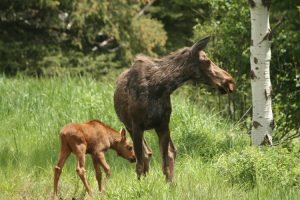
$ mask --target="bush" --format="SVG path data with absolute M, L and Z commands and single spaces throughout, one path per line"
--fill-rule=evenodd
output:
M 227 152 L 235 150 L 240 150 L 249 144 L 249 138 L 245 130 L 241 130 L 239 127 L 228 122 L 223 118 L 218 115 L 220 114 L 212 110 L 208 110 L 203 106 L 198 105 L 188 100 L 183 100 L 184 98 L 178 94 L 178 96 L 173 97 L 173 109 L 171 121 L 172 131 L 176 133 L 172 134 L 177 137 L 180 142 L 176 142 L 179 153 L 191 156 L 200 157 L 205 161 L 209 161 L 213 158 Z
M 215 165 L 219 174 L 232 184 L 241 184 L 246 187 L 253 187 L 258 184 L 276 185 L 280 187 L 300 186 L 300 167 L 299 158 L 293 152 L 289 152 L 286 148 L 277 147 L 260 149 L 249 147 L 240 152 L 235 151 L 227 155 L 221 156 L 218 160 Z
M 107 0 L 103 1 L 82 1 L 66 0 L 58 1 L 46 0 L 35 3 L 30 1 L 26 2 L 5 1 L 0 3 L 0 26 L 1 30 L 0 37 L 0 73 L 4 73 L 8 75 L 14 75 L 20 72 L 25 72 L 30 75 L 53 75 L 64 73 L 71 73 L 80 74 L 93 72 L 93 74 L 104 73 L 110 69 L 114 70 L 113 66 L 127 66 L 132 60 L 134 55 L 138 53 L 144 53 L 150 55 L 155 55 L 163 50 L 167 39 L 166 33 L 161 22 L 145 15 L 138 17 L 137 15 L 139 11 L 143 6 L 143 1 L 127 1 L 119 0 L 111 1 Z

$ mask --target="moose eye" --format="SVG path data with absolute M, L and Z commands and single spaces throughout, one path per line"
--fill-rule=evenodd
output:
M 128 148 L 129 151 L 132 151 L 133 148 L 130 146 Z

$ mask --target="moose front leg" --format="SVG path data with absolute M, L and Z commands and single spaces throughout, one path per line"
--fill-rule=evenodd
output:
M 146 173 L 147 174 L 149 170 L 150 160 L 152 156 L 152 150 L 145 139 L 143 137 L 143 147 L 142 145 L 143 151 L 143 173 L 146 177 Z M 133 139 L 133 137 L 132 130 L 127 127 L 126 128 L 128 131 L 132 139 Z
M 137 160 L 136 167 L 136 171 L 138 180 L 140 180 L 141 175 L 144 173 L 144 159 L 143 142 L 143 130 L 138 127 L 133 126 L 132 138 L 134 147 L 134 151 L 136 156 L 136 162 Z
M 176 155 L 176 149 L 170 137 L 170 133 L 168 125 L 164 126 L 162 126 L 158 128 L 155 129 L 159 138 L 159 144 L 162 158 L 163 162 L 162 167 L 164 175 L 165 174 L 167 183 L 168 182 L 172 182 L 173 181 L 174 171 L 174 167 Z

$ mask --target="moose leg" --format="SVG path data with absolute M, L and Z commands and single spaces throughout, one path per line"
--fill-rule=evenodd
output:
M 177 150 L 170 136 L 170 142 L 168 152 L 168 157 L 172 158 L 170 159 L 173 160 L 170 164 L 172 164 L 172 166 L 170 166 L 171 177 L 175 176 L 174 175 L 175 162 L 177 153 Z
M 85 176 L 85 167 L 84 169 L 85 163 L 85 156 L 86 146 L 82 144 L 83 145 L 79 145 L 75 148 L 78 150 L 74 152 L 77 152 L 75 153 L 77 158 L 77 164 L 76 171 L 84 185 L 89 195 L 92 196 L 92 192 L 89 186 Z
M 71 151 L 67 145 L 62 140 L 61 143 L 61 148 L 59 158 L 57 162 L 55 167 L 54 168 L 54 193 L 53 198 L 54 200 L 56 196 L 57 197 L 58 194 L 57 193 L 58 183 L 60 175 L 61 175 L 62 169 L 66 160 L 70 154 L 71 152 Z
M 134 151 L 136 156 L 137 163 L 136 164 L 136 171 L 138 180 L 140 180 L 140 176 L 144 173 L 144 159 L 143 142 L 143 130 L 138 127 L 134 127 L 133 130 L 132 136 L 133 136 Z
M 143 159 L 144 165 L 143 170 L 143 174 L 146 175 L 149 170 L 150 160 L 152 155 L 152 151 L 150 147 L 147 143 L 145 139 L 143 139 L 143 153 L 144 151 L 143 155 Z M 132 139 L 133 139 L 132 130 L 127 127 L 126 128 L 128 131 Z
M 101 185 L 102 179 L 102 173 L 100 169 L 99 162 L 99 161 L 98 157 L 97 157 L 93 155 L 93 163 L 95 171 L 96 179 L 98 183 L 98 187 L 100 192 L 102 191 L 102 183 Z
M 143 157 L 144 163 L 144 168 L 143 173 L 146 177 L 146 175 L 149 170 L 150 160 L 152 155 L 152 151 L 148 144 L 147 143 L 145 139 L 143 139 L 143 148 L 144 156 L 143 154 L 144 159 Z
M 159 144 L 163 162 L 162 166 L 163 170 L 164 175 L 165 174 L 167 183 L 168 182 L 172 182 L 174 174 L 174 165 L 176 154 L 176 150 L 174 145 L 172 141 L 171 142 L 169 127 L 167 126 L 163 126 L 155 129 L 158 135 L 159 139 Z

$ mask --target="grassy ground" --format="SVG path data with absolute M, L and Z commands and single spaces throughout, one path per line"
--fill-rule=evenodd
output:
M 97 81 L 90 78 L 59 78 L 45 79 L 15 78 L 11 79 L 0 77 L 0 192 L 0 199 L 47 199 L 51 197 L 53 180 L 53 168 L 56 161 L 59 148 L 58 134 L 61 127 L 68 122 L 83 122 L 89 119 L 97 118 L 119 130 L 122 126 L 115 114 L 112 99 L 115 82 L 107 80 Z M 172 137 L 178 149 L 178 157 L 176 161 L 175 178 L 175 184 L 171 186 L 165 183 L 161 169 L 161 165 L 156 135 L 151 131 L 144 133 L 154 152 L 149 175 L 138 182 L 135 173 L 135 165 L 117 156 L 114 151 L 108 151 L 107 160 L 112 170 L 112 175 L 108 183 L 106 193 L 100 194 L 97 190 L 97 185 L 91 161 L 88 155 L 86 166 L 87 178 L 95 195 L 93 199 L 243 199 L 298 199 L 300 192 L 294 188 L 282 188 L 275 185 L 258 184 L 250 188 L 242 184 L 233 184 L 220 174 L 215 166 L 218 161 L 227 154 L 234 151 L 238 152 L 249 146 L 248 136 L 237 127 L 218 117 L 217 113 L 208 110 L 187 100 L 178 92 L 172 97 L 173 109 L 171 120 Z M 64 168 L 59 184 L 60 199 L 83 199 L 88 198 L 81 182 L 75 171 L 75 158 L 71 156 Z

